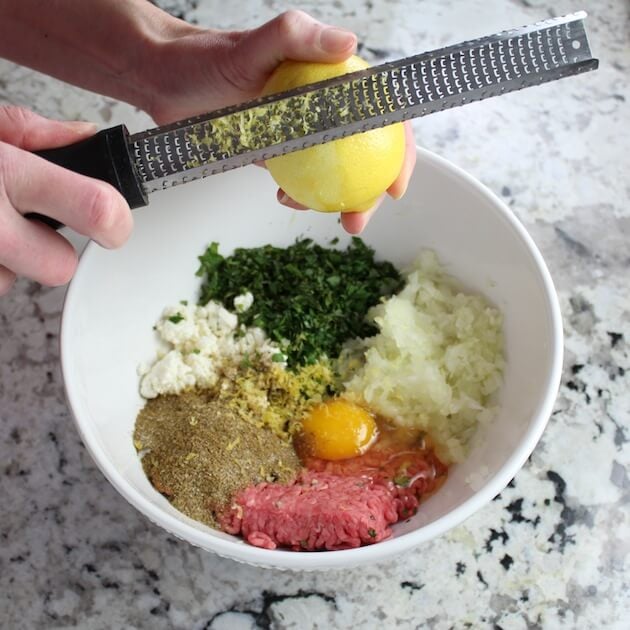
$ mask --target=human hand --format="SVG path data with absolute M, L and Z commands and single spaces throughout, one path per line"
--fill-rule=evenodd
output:
M 282 14 L 258 28 L 239 32 L 231 32 L 199 28 L 177 20 L 166 22 L 160 29 L 161 36 L 149 47 L 144 65 L 150 70 L 146 79 L 153 88 L 145 91 L 146 102 L 140 105 L 160 124 L 166 123 L 251 99 L 259 95 L 268 78 L 280 62 L 287 59 L 322 62 L 339 62 L 349 57 L 356 49 L 356 36 L 349 31 L 323 24 L 302 12 L 292 10 Z M 416 152 L 411 124 L 406 122 L 406 153 L 401 173 L 386 193 L 398 200 L 404 193 L 415 164 Z M 357 234 L 361 232 L 385 195 L 367 212 L 344 212 L 341 216 L 342 226 L 350 233 Z M 305 210 L 281 190 L 277 193 L 279 202 L 291 208 Z
M 53 286 L 64 284 L 73 276 L 77 263 L 77 254 L 71 244 L 57 232 L 37 221 L 26 219 L 23 215 L 30 212 L 37 212 L 58 220 L 82 234 L 90 237 L 105 247 L 117 247 L 125 242 L 132 228 L 131 212 L 124 198 L 109 184 L 74 173 L 53 164 L 35 155 L 29 151 L 72 144 L 91 135 L 97 130 L 92 123 L 52 121 L 18 107 L 0 107 L 0 295 L 9 291 L 17 276 L 25 276 L 46 285 Z

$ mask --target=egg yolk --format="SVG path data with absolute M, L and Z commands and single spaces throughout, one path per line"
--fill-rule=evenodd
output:
M 308 416 L 303 420 L 300 441 L 307 450 L 309 455 L 328 460 L 340 460 L 350 458 L 364 453 L 371 445 L 377 436 L 377 427 L 373 416 L 360 406 L 345 399 L 332 399 L 314 407 Z

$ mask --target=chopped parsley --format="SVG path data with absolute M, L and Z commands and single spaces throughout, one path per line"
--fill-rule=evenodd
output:
M 169 317 L 168 318 L 169 321 L 175 324 L 177 324 L 186 318 L 179 313 L 179 312 Z
M 408 476 L 401 475 L 396 477 L 393 480 L 396 485 L 402 487 L 407 487 L 409 484 L 411 480 Z
M 200 267 L 197 274 L 203 278 L 199 303 L 205 304 L 212 299 L 231 306 L 235 297 L 249 290 L 255 298 L 252 307 L 238 315 L 240 324 L 261 327 L 270 338 L 286 350 L 288 367 L 313 364 L 323 356 L 337 357 L 344 342 L 350 338 L 371 336 L 377 332 L 376 328 L 365 320 L 367 310 L 378 303 L 382 297 L 388 297 L 403 287 L 403 281 L 399 273 L 391 263 L 374 261 L 374 251 L 356 236 L 345 250 L 326 248 L 316 244 L 311 239 L 300 239 L 286 249 L 269 245 L 251 249 L 240 248 L 227 258 L 220 254 L 218 243 L 212 243 L 200 258 Z
M 377 534 L 375 530 L 373 528 L 369 528 L 368 530 L 368 534 L 371 538 L 375 538 Z

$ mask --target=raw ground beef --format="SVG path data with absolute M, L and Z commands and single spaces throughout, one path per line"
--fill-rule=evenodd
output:
M 391 536 L 390 525 L 415 514 L 422 496 L 434 491 L 446 477 L 447 467 L 436 457 L 431 449 L 411 448 L 404 450 L 375 447 L 362 456 L 340 461 L 329 461 L 313 458 L 305 458 L 306 468 L 292 484 L 264 483 L 249 487 L 237 493 L 228 509 L 219 521 L 225 532 L 241 535 L 252 545 L 269 549 L 287 547 L 296 550 L 334 550 L 352 548 L 381 541 Z
M 338 550 L 378 542 L 391 536 L 389 525 L 399 520 L 400 501 L 387 485 L 364 477 L 344 476 L 304 471 L 293 484 L 264 483 L 249 487 L 237 494 L 230 509 L 224 516 L 221 523 L 226 533 L 241 534 L 251 545 L 274 550 L 278 546 L 299 550 Z
M 344 476 L 365 476 L 385 482 L 394 480 L 397 484 L 407 487 L 413 486 L 419 495 L 433 491 L 437 479 L 447 474 L 447 466 L 440 461 L 431 449 L 417 448 L 402 449 L 393 447 L 379 448 L 378 444 L 363 455 L 343 460 L 331 461 L 310 457 L 304 458 L 304 465 L 310 470 Z
M 332 475 L 366 477 L 386 485 L 398 500 L 397 506 L 400 520 L 415 515 L 421 498 L 435 491 L 447 473 L 448 467 L 440 461 L 431 449 L 412 448 L 405 450 L 375 447 L 361 456 L 337 461 L 329 461 L 310 457 L 304 461 L 309 470 Z

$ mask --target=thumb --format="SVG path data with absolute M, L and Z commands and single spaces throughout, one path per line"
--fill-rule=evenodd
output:
M 321 23 L 302 11 L 289 10 L 258 28 L 248 32 L 239 43 L 234 52 L 237 57 L 234 61 L 246 71 L 245 76 L 268 76 L 279 63 L 287 59 L 302 61 L 325 62 L 333 63 L 343 61 L 356 50 L 357 37 L 350 31 Z
M 58 121 L 45 118 L 29 110 L 14 106 L 0 107 L 0 141 L 10 144 L 29 151 L 47 148 L 53 148 L 76 142 L 94 134 L 97 128 L 95 124 L 86 122 L 74 121 Z

